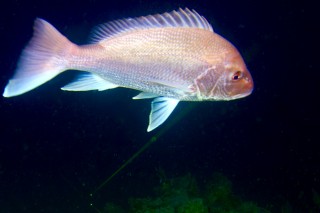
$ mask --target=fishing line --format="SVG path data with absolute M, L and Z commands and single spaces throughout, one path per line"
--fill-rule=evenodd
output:
M 136 152 L 126 161 L 113 173 L 104 181 L 91 193 L 90 192 L 89 196 L 92 197 L 108 183 L 120 172 L 126 167 L 135 159 L 139 156 L 149 147 L 155 142 L 166 132 L 179 121 L 195 107 L 196 103 L 190 103 L 174 118 L 176 119 L 171 119 L 171 122 L 169 122 L 159 131 L 153 136 L 151 137 L 149 141 L 145 144 Z M 96 209 L 91 202 L 90 205 Z

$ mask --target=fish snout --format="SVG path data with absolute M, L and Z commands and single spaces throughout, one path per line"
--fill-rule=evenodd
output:
M 229 97 L 229 100 L 232 100 L 242 98 L 247 96 L 251 94 L 253 90 L 254 86 L 254 84 L 251 76 L 249 72 L 246 72 L 242 74 L 241 78 L 240 78 L 233 82 L 227 85 L 226 90 L 230 92 L 227 93 Z
M 246 76 L 244 76 L 243 81 L 244 81 L 243 86 L 243 90 L 249 95 L 251 94 L 254 88 L 254 83 L 252 78 L 249 72 L 248 72 Z

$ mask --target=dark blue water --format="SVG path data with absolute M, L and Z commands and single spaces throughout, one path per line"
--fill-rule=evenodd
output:
M 208 202 L 207 184 L 214 181 L 217 173 L 222 175 L 224 180 L 232 184 L 232 198 L 225 198 L 224 202 L 253 202 L 263 212 L 320 212 L 320 174 L 319 127 L 318 98 L 319 72 L 316 60 L 315 32 L 320 20 L 311 5 L 282 0 L 278 1 L 147 1 L 120 0 L 113 2 L 93 0 L 83 1 L 25 1 L 19 0 L 1 4 L 0 23 L 1 49 L 0 54 L 0 88 L 4 88 L 14 71 L 20 52 L 32 35 L 33 20 L 37 17 L 46 19 L 76 44 L 85 44 L 91 28 L 97 24 L 116 19 L 159 13 L 185 7 L 194 9 L 207 18 L 217 32 L 233 43 L 243 55 L 255 82 L 255 89 L 252 95 L 240 100 L 225 102 L 180 103 L 166 123 L 152 133 L 146 133 L 150 104 L 150 100 L 130 100 L 138 92 L 125 89 L 117 89 L 101 92 L 68 93 L 58 89 L 66 84 L 77 74 L 74 70 L 63 74 L 33 91 L 14 98 L 0 98 L 0 213 L 33 212 L 112 212 L 111 205 L 118 206 L 113 212 L 139 212 L 132 210 L 134 199 L 150 197 L 154 199 L 162 195 L 154 188 L 167 186 L 176 190 L 186 190 L 179 178 L 189 174 L 189 180 L 194 179 L 198 188 L 196 196 L 204 201 L 207 212 L 212 212 L 216 204 Z M 97 187 L 155 135 L 158 139 L 109 182 L 90 197 Z M 180 196 L 174 200 L 184 201 Z M 173 198 L 168 205 L 173 205 Z

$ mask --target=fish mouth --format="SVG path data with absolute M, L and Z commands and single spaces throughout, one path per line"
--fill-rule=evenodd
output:
M 232 100 L 237 99 L 243 98 L 249 96 L 252 92 L 253 91 L 249 91 L 244 93 L 243 93 L 232 96 L 231 100 L 232 98 Z
M 245 83 L 242 88 L 242 92 L 239 94 L 235 96 L 240 96 L 237 98 L 242 98 L 248 96 L 252 93 L 254 88 L 254 84 L 252 79 L 251 76 L 249 76 L 245 78 Z
M 233 95 L 232 96 L 231 100 L 232 99 L 233 100 L 234 99 L 238 99 L 243 98 L 248 96 L 252 93 L 254 88 L 253 85 L 252 81 L 248 82 L 250 83 L 245 84 L 242 88 L 240 93 Z

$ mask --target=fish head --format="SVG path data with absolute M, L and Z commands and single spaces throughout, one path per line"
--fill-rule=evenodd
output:
M 233 47 L 232 47 L 231 51 L 228 52 L 221 57 L 217 58 L 216 57 L 212 60 L 208 60 L 209 64 L 204 70 L 197 78 L 194 82 L 193 87 L 196 92 L 197 96 L 199 100 L 211 100 L 215 101 L 222 100 L 232 100 L 242 98 L 247 96 L 251 94 L 254 86 L 252 77 L 245 64 L 239 52 Z
M 240 54 L 237 52 L 228 56 L 224 62 L 221 73 L 221 78 L 222 76 L 221 82 L 217 82 L 223 91 L 219 94 L 223 95 L 222 98 L 225 97 L 226 100 L 231 100 L 245 97 L 251 94 L 253 90 L 254 86 L 252 77 L 245 64 Z M 220 91 L 215 91 L 218 93 Z

